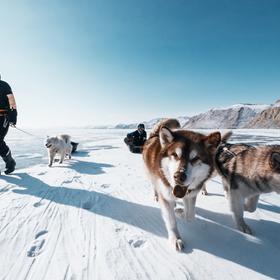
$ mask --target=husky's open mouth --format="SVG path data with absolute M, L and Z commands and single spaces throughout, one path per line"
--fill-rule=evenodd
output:
M 49 148 L 53 145 L 49 144 L 44 145 L 48 148 Z

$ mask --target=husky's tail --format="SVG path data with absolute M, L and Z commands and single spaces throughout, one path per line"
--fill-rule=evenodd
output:
M 66 143 L 67 144 L 69 144 L 71 141 L 70 142 L 71 138 L 69 135 L 65 134 L 62 135 L 60 135 L 60 138 L 64 140 Z
M 164 127 L 166 127 L 172 130 L 173 129 L 177 129 L 181 127 L 181 126 L 178 120 L 176 119 L 165 119 L 167 118 L 163 119 L 158 123 L 156 124 L 150 134 L 149 138 L 151 138 L 155 136 L 158 136 L 161 128 Z

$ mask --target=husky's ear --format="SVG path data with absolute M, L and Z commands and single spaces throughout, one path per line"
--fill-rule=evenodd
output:
M 173 134 L 172 134 L 171 130 L 170 130 L 166 127 L 162 127 L 160 130 L 159 135 L 161 146 L 164 147 L 168 144 L 172 142 L 174 138 Z
M 280 172 L 280 153 L 278 152 L 273 152 L 271 155 L 271 165 L 273 169 L 279 172 Z
M 233 134 L 232 131 L 229 131 L 227 132 L 221 136 L 221 141 L 226 142 L 229 140 L 229 137 L 230 139 Z
M 220 132 L 214 132 L 210 134 L 206 137 L 205 142 L 206 146 L 209 148 L 211 147 L 212 148 L 214 147 L 215 148 L 220 144 L 221 140 L 221 136 Z

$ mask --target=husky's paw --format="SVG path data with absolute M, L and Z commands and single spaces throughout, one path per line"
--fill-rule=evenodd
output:
M 228 191 L 224 191 L 224 195 L 227 200 L 229 198 Z
M 185 216 L 184 209 L 180 208 L 176 208 L 175 211 L 174 209 L 176 217 L 181 218 L 185 218 Z
M 205 189 L 201 191 L 201 194 L 206 196 L 207 194 L 208 196 L 208 193 L 206 189 Z
M 158 195 L 156 193 L 154 196 L 154 201 L 157 202 L 159 201 Z
M 186 217 L 186 221 L 189 222 L 193 222 L 195 219 L 195 213 L 187 213 Z
M 48 164 L 48 167 L 52 167 L 52 164 Z
M 252 231 L 248 225 L 244 223 L 245 224 L 238 225 L 238 228 L 241 232 L 252 235 Z
M 171 245 L 175 250 L 179 252 L 183 250 L 184 248 L 184 243 L 180 238 L 172 237 L 174 238 L 170 238 L 169 241 Z

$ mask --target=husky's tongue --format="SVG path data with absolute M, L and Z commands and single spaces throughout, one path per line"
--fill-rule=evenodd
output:
M 178 185 L 176 185 L 173 190 L 173 195 L 178 198 L 183 198 L 185 195 L 187 191 L 187 187 L 182 186 Z

